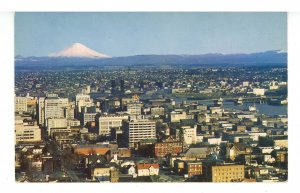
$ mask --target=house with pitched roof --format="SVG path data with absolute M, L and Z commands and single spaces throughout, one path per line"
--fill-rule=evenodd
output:
M 227 157 L 228 158 L 232 160 L 233 160 L 240 155 L 250 154 L 251 152 L 251 147 L 247 146 L 246 144 L 240 143 L 235 143 L 233 144 L 228 144 L 226 149 L 226 153 Z
M 157 163 L 138 163 L 137 166 L 137 170 L 138 176 L 144 176 L 159 175 L 159 164 Z

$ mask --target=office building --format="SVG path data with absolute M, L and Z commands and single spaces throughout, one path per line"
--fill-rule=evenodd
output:
M 47 98 L 42 97 L 38 99 L 38 110 L 39 124 L 42 125 L 47 126 L 47 119 L 50 118 L 64 118 L 65 116 L 65 110 L 69 103 L 68 98 L 60 98 L 55 94 L 49 94 L 45 97 Z
M 48 119 L 47 120 L 47 128 L 49 137 L 51 135 L 52 135 L 51 129 L 62 128 L 67 128 L 68 123 L 66 118 L 50 118 Z
M 156 128 L 155 121 L 153 121 L 146 119 L 139 119 L 135 120 L 131 120 L 124 122 L 124 136 L 125 144 L 127 147 L 134 148 L 137 146 L 138 142 L 139 142 L 146 139 L 156 139 Z
M 15 123 L 15 143 L 26 142 L 40 142 L 41 140 L 41 129 L 40 129 L 35 121 L 30 121 L 16 120 Z
M 209 161 L 203 163 L 203 172 L 205 181 L 210 182 L 240 182 L 244 180 L 245 176 L 244 165 L 233 164 L 229 163 L 213 163 Z
M 114 128 L 120 129 L 122 126 L 122 121 L 124 120 L 128 120 L 128 115 L 118 115 L 116 114 L 112 115 L 108 115 L 102 114 L 97 117 L 96 120 L 96 126 L 98 127 L 99 135 L 110 136 L 111 132 L 111 129 Z

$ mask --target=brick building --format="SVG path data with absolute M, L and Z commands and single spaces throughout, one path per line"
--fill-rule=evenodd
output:
M 177 155 L 177 154 L 182 152 L 183 150 L 183 143 L 171 137 L 168 137 L 168 138 L 160 142 L 155 143 L 154 147 L 154 151 L 155 157 L 163 157 L 169 154 L 173 155 Z

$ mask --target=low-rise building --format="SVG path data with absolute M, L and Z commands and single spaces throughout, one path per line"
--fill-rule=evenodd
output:
M 180 122 L 180 120 L 187 119 L 187 115 L 185 111 L 180 112 L 178 111 L 174 111 L 170 113 L 170 121 L 173 122 Z
M 110 178 L 111 172 L 110 172 L 111 170 L 109 166 L 103 164 L 97 163 L 93 165 L 92 164 L 90 171 L 90 175 L 91 173 L 90 177 L 92 181 L 105 182 L 110 182 Z
M 254 88 L 253 90 L 253 94 L 257 96 L 264 96 L 265 92 L 265 89 L 261 88 Z
M 25 121 L 27 122 L 22 121 L 24 122 L 16 122 L 15 127 L 15 143 L 26 142 L 40 142 L 41 140 L 41 130 L 35 121 L 29 121 L 31 122 Z
M 208 162 L 204 162 L 203 167 L 203 173 L 205 181 L 210 182 L 241 182 L 245 179 L 244 165 L 234 164 L 219 164 Z
M 152 116 L 159 115 L 164 115 L 164 108 L 162 107 L 152 107 L 150 110 L 150 112 Z
M 155 157 L 165 157 L 167 155 L 177 155 L 177 154 L 182 152 L 183 150 L 183 143 L 175 139 L 167 138 L 169 139 L 163 140 L 165 141 L 155 143 L 154 147 L 154 151 Z
M 198 176 L 202 175 L 202 162 L 200 161 L 185 161 L 184 165 L 185 169 L 185 173 L 187 174 L 189 178 L 194 176 Z
M 176 130 L 176 138 L 183 141 L 184 143 L 188 145 L 193 144 L 195 144 L 197 139 L 197 126 L 195 125 L 194 127 L 190 126 L 182 126 L 181 128 Z
M 226 157 L 232 160 L 236 160 L 234 159 L 240 155 L 250 154 L 251 152 L 251 147 L 249 147 L 246 145 L 242 143 L 235 143 L 233 144 L 228 144 L 226 148 Z
M 137 164 L 137 170 L 138 176 L 146 176 L 159 175 L 159 164 L 157 163 L 141 163 Z
M 217 151 L 217 148 L 214 146 L 207 146 L 205 147 L 195 147 L 187 149 L 183 154 L 184 155 L 189 158 L 192 158 L 201 159 L 205 158 L 209 155 Z
M 80 155 L 93 155 L 91 154 L 95 155 L 97 154 L 100 155 L 108 155 L 110 150 L 110 147 L 101 145 L 78 145 L 74 147 L 74 153 Z

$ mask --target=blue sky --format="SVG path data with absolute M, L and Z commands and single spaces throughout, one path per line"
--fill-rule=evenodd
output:
M 143 54 L 193 54 L 216 53 L 250 53 L 271 50 L 287 50 L 287 13 L 260 13 L 250 12 L 246 13 L 220 12 L 221 13 L 213 12 L 209 13 L 193 12 L 181 13 L 177 12 L 171 13 L 164 12 L 160 13 L 125 13 L 112 13 L 44 13 L 15 13 L 15 54 L 25 56 L 45 56 L 50 53 L 64 49 L 76 42 L 82 43 L 88 47 L 102 53 L 112 56 L 125 56 Z

